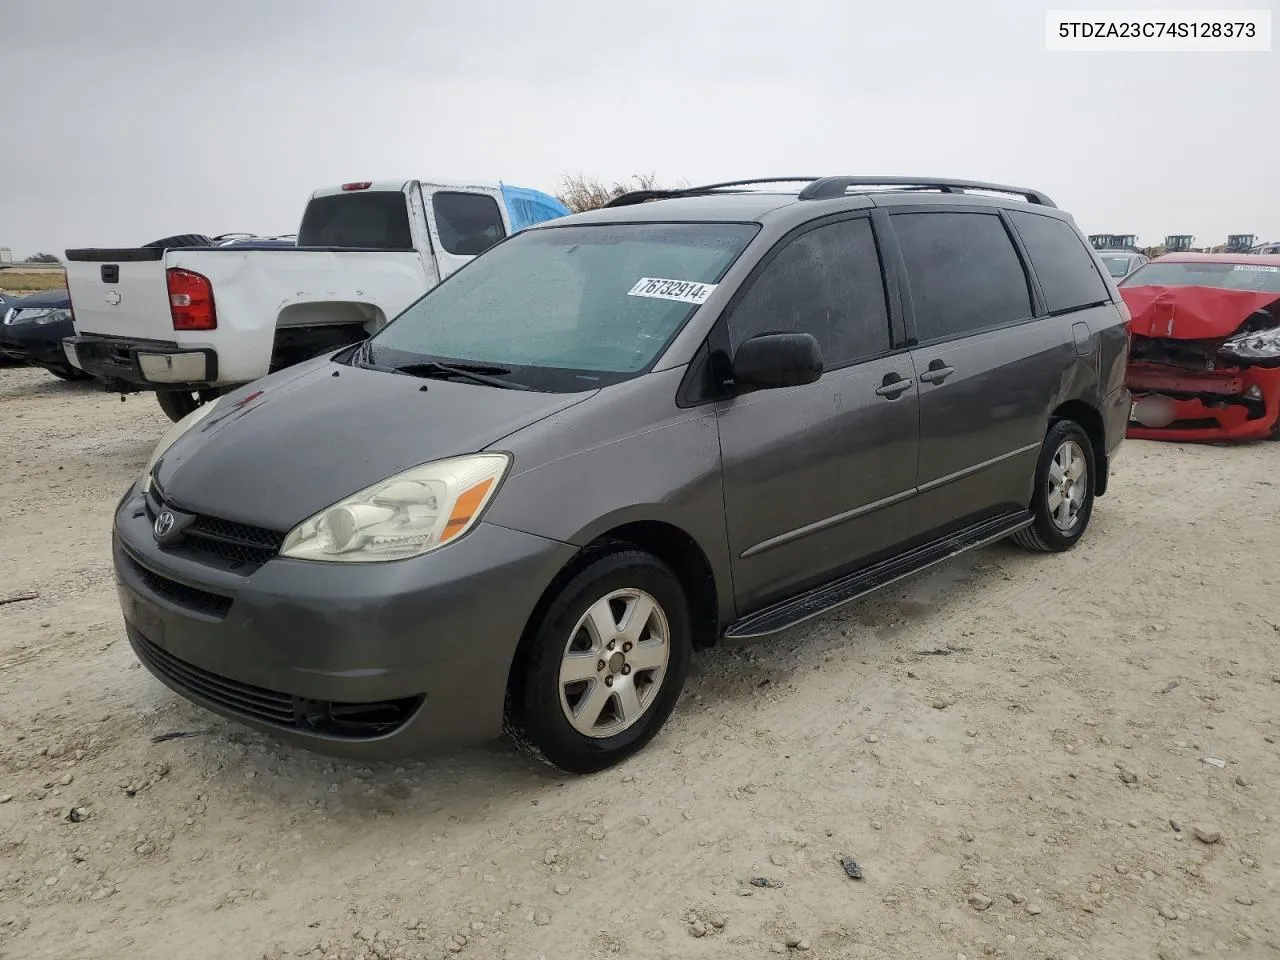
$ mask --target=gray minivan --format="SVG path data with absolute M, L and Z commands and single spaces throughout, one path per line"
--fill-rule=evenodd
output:
M 208 708 L 324 752 L 376 760 L 485 740 L 503 732 L 533 756 L 571 773 L 599 771 L 642 748 L 674 709 L 695 649 L 779 632 L 968 549 L 1010 536 L 1032 550 L 1065 551 L 1083 535 L 1127 424 L 1127 316 L 1114 285 L 1071 219 L 1039 191 L 969 181 L 831 177 L 795 185 L 754 181 L 624 195 L 603 209 L 534 227 L 503 241 L 427 294 L 366 342 L 270 375 L 204 406 L 170 428 L 115 512 L 113 551 L 127 633 L 140 660 L 175 691 Z

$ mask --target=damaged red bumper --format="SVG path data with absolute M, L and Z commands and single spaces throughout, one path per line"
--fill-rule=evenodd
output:
M 1130 421 L 1126 436 L 1136 439 L 1198 441 L 1246 441 L 1271 437 L 1280 425 L 1280 369 L 1251 368 L 1246 370 L 1212 371 L 1193 373 L 1150 364 L 1135 363 L 1130 365 L 1126 380 L 1133 397 L 1135 414 L 1148 397 L 1159 397 L 1170 406 L 1171 422 L 1162 427 L 1144 426 L 1135 420 Z

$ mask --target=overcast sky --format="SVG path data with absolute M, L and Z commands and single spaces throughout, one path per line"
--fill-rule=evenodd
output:
M 1019 0 L 784 0 L 465 0 L 216 0 L 0 0 L 0 241 L 19 256 L 80 246 L 134 245 L 179 232 L 294 232 L 309 192 L 322 185 L 374 178 L 498 179 L 554 191 L 565 171 L 618 179 L 640 171 L 694 183 L 742 177 L 850 173 L 966 177 L 1029 185 L 1047 192 L 1089 232 L 1135 232 L 1148 244 L 1170 233 L 1193 233 L 1199 243 L 1221 242 L 1230 231 L 1280 240 L 1280 196 L 1274 166 L 1280 154 L 1280 54 L 1090 54 L 1045 52 L 1044 9 L 1107 5 Z M 1254 0 L 1233 6 L 1274 7 L 1276 0 Z M 1162 5 L 1129 0 L 1124 8 Z

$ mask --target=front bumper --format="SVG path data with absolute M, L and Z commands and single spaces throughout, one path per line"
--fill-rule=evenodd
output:
M 575 547 L 484 523 L 441 551 L 410 560 L 371 564 L 331 564 L 273 558 L 248 573 L 210 564 L 157 545 L 144 499 L 134 487 L 116 510 L 113 553 L 119 596 L 130 642 L 142 663 L 176 692 L 209 709 L 322 753 L 372 760 L 411 756 L 438 748 L 478 743 L 500 735 L 508 672 L 519 640 L 542 592 L 575 551 Z
M 84 334 L 63 338 L 61 346 L 67 361 L 91 375 L 110 384 L 135 389 L 202 389 L 214 385 L 218 377 L 218 355 L 212 348 L 184 346 L 169 342 Z
M 21 324 L 0 325 L 0 353 L 14 359 L 47 367 L 54 366 L 64 369 L 68 364 L 63 352 L 62 339 L 69 334 L 70 324 L 61 322 L 46 324 L 29 323 Z
M 1152 394 L 1164 396 L 1173 402 L 1174 421 L 1165 427 L 1145 426 L 1135 421 L 1129 423 L 1127 436 L 1136 439 L 1200 442 L 1257 440 L 1272 436 L 1280 424 L 1280 370 L 1255 367 L 1238 370 L 1219 370 L 1197 373 L 1144 364 L 1131 366 L 1127 379 L 1135 401 Z M 1248 403 L 1240 402 L 1251 389 L 1261 397 Z

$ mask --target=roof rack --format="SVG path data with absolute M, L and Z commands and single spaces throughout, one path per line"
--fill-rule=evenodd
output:
M 977 181 L 932 178 L 836 176 L 817 179 L 800 191 L 799 200 L 831 199 L 844 196 L 851 186 L 889 186 L 920 190 L 937 190 L 944 193 L 963 193 L 970 190 L 1002 193 L 1021 197 L 1031 203 L 1051 207 L 1057 207 L 1047 195 L 1039 191 L 1027 188 Z
M 738 180 L 677 189 L 643 189 L 622 194 L 603 205 L 607 208 L 635 205 L 652 200 L 698 196 L 722 191 L 731 192 L 733 188 L 775 183 L 804 183 L 798 194 L 799 200 L 814 200 L 831 199 L 845 196 L 851 187 L 894 187 L 907 191 L 938 191 L 950 194 L 960 194 L 973 190 L 1006 194 L 1020 197 L 1033 204 L 1051 207 L 1057 206 L 1046 194 L 1033 189 L 978 181 L 933 178 L 836 176 L 832 177 L 779 177 Z
M 820 178 L 811 177 L 781 177 L 759 178 L 722 182 L 692 187 L 671 189 L 648 189 L 626 192 L 602 205 L 606 208 L 618 207 L 639 204 L 651 200 L 695 196 L 724 190 L 729 192 L 729 188 L 775 183 L 810 183 Z

